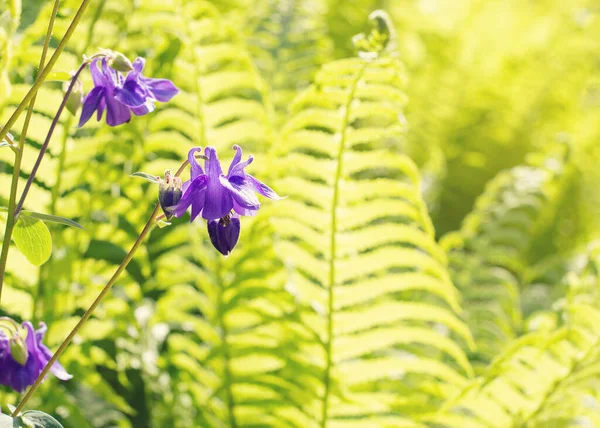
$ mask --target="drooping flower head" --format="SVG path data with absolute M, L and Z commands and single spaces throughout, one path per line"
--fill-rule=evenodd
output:
M 24 322 L 21 326 L 24 332 L 20 330 L 15 322 L 10 320 L 13 327 L 0 331 L 0 384 L 8 386 L 18 392 L 22 392 L 34 383 L 52 356 L 52 352 L 42 343 L 47 328 L 44 323 L 40 323 L 40 327 L 35 331 L 31 322 Z M 57 362 L 51 367 L 50 372 L 63 381 L 73 377 Z M 2 325 L 6 327 L 7 323 Z
M 202 152 L 200 147 L 189 150 L 188 159 L 191 167 L 190 172 L 190 179 L 183 184 L 183 195 L 172 213 L 177 217 L 182 216 L 191 205 L 191 221 L 195 220 L 199 215 L 206 219 L 210 238 L 215 248 L 225 255 L 229 254 L 237 243 L 241 228 L 239 216 L 255 216 L 260 206 L 256 192 L 271 199 L 281 199 L 272 189 L 251 175 L 245 172 L 245 168 L 252 163 L 253 157 L 249 156 L 247 160 L 242 161 L 242 149 L 235 144 L 233 148 L 236 152 L 226 175 L 223 172 L 216 151 L 213 147 L 205 147 L 204 152 L 204 170 L 198 163 L 195 156 L 196 152 Z
M 155 101 L 167 102 L 180 91 L 169 79 L 153 79 L 141 75 L 146 61 L 142 58 L 137 58 L 131 66 L 131 70 L 125 78 L 120 71 L 115 70 L 110 64 L 121 64 L 108 54 L 93 60 L 90 66 L 94 87 L 84 98 L 79 127 L 83 126 L 92 116 L 96 111 L 98 122 L 106 110 L 106 123 L 110 126 L 117 126 L 127 122 L 131 119 L 131 113 L 140 116 L 152 112 L 155 108 Z M 123 56 L 118 54 L 117 59 Z

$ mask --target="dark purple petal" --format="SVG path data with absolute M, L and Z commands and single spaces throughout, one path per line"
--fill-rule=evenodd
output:
M 210 239 L 214 247 L 222 254 L 226 256 L 231 252 L 237 243 L 240 235 L 241 226 L 239 218 L 233 217 L 226 222 L 219 220 L 210 220 L 207 222 L 207 226 Z
M 84 97 L 83 104 L 80 119 L 78 127 L 82 127 L 91 117 L 95 111 L 99 109 L 100 104 L 103 99 L 105 90 L 100 86 L 96 86 Z
M 202 168 L 198 163 L 195 157 L 195 153 L 197 152 L 201 152 L 202 151 L 201 147 L 196 147 L 191 149 L 188 153 L 188 161 L 190 165 L 191 166 L 190 171 L 191 180 L 193 180 L 199 175 L 204 174 L 204 172 Z
M 99 103 L 97 113 L 97 121 L 100 121 L 104 112 L 106 109 L 106 102 L 104 97 L 102 97 Z
M 244 180 L 234 178 L 233 181 L 222 175 L 219 179 L 222 186 L 228 190 L 236 203 L 245 209 L 256 210 L 260 208 L 260 204 L 251 186 Z
M 117 126 L 127 122 L 131 119 L 131 113 L 129 108 L 115 99 L 110 96 L 105 97 L 106 105 L 106 123 L 110 126 Z
M 230 192 L 221 184 L 220 179 L 222 172 L 221 166 L 215 149 L 211 147 L 206 147 L 204 152 L 207 157 L 205 161 L 205 168 L 208 179 L 207 189 L 205 199 L 204 208 L 202 212 L 202 217 L 208 220 L 216 220 L 221 218 L 228 214 L 233 209 L 233 201 Z
M 251 175 L 246 173 L 245 175 L 245 179 L 254 190 L 255 191 L 260 194 L 271 199 L 279 200 L 284 198 L 280 196 L 268 186 L 263 183 Z
M 173 211 L 175 217 L 181 217 L 185 213 L 189 206 L 193 204 L 200 207 L 204 206 L 204 197 L 206 185 L 208 181 L 208 176 L 204 175 L 200 175 L 189 184 L 185 186 L 184 194 L 174 210 Z
M 114 89 L 115 97 L 121 103 L 130 107 L 138 107 L 144 105 L 147 99 L 146 92 L 142 86 L 140 86 L 138 82 L 134 80 L 130 80 L 129 76 L 122 87 Z

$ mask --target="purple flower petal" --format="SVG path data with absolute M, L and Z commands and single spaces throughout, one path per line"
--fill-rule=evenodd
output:
M 106 78 L 101 69 L 98 65 L 99 60 L 95 58 L 90 65 L 90 72 L 95 87 L 101 86 L 105 86 L 109 83 Z M 105 67 L 102 65 L 102 69 Z
M 102 97 L 99 104 L 97 112 L 97 121 L 100 121 L 104 112 L 106 109 L 106 104 L 105 99 L 106 98 Z
M 53 354 L 43 343 L 42 344 L 47 328 L 46 324 L 42 322 L 39 327 L 35 332 L 35 336 L 39 352 L 40 359 L 42 370 L 51 358 Z M 70 380 L 73 376 L 67 372 L 61 364 L 57 360 L 53 365 L 50 370 L 51 373 L 55 375 L 58 379 L 63 380 Z
M 74 375 L 69 374 L 57 360 L 51 367 L 50 372 L 59 379 L 65 381 L 71 379 Z M 40 351 L 44 358 L 43 366 L 45 366 L 54 354 L 46 346 L 40 343 Z
M 236 145 L 235 144 L 232 148 L 236 151 L 236 154 L 235 154 L 229 167 L 227 177 L 231 176 L 232 169 L 241 161 L 242 157 L 242 150 L 240 146 Z
M 179 203 L 173 211 L 175 217 L 181 217 L 185 213 L 189 206 L 193 204 L 196 206 L 202 207 L 204 203 L 204 197 L 207 181 L 208 183 L 208 176 L 204 175 L 200 175 L 192 181 L 186 188 Z
M 237 176 L 243 178 L 244 178 L 245 174 L 244 169 L 253 162 L 254 158 L 250 155 L 246 161 L 240 162 L 233 166 L 230 166 L 229 170 L 228 175 L 229 178 Z
M 230 192 L 221 184 L 220 179 L 222 172 L 221 166 L 215 149 L 211 147 L 206 147 L 204 152 L 207 157 L 205 161 L 205 169 L 208 176 L 208 181 L 203 212 L 202 217 L 208 220 L 217 220 L 228 214 L 233 209 L 233 201 Z
M 191 149 L 188 153 L 188 161 L 190 165 L 191 166 L 190 171 L 191 180 L 193 180 L 199 175 L 204 174 L 204 172 L 202 168 L 198 163 L 194 155 L 195 155 L 196 152 L 200 152 L 203 150 L 199 147 L 196 147 Z
M 110 126 L 117 126 L 130 121 L 131 117 L 131 113 L 129 107 L 121 103 L 115 99 L 110 96 L 105 97 L 106 105 L 106 123 Z
M 237 203 L 234 198 L 234 205 L 233 210 L 238 214 L 242 216 L 256 216 L 258 212 L 258 209 L 248 209 L 243 207 L 238 204 Z
M 132 64 L 133 66 L 134 71 L 136 74 L 140 74 L 143 70 L 145 66 L 145 59 L 142 57 L 137 57 Z
M 155 106 L 153 101 L 148 99 L 145 103 L 140 106 L 136 107 L 130 107 L 131 111 L 137 116 L 142 116 L 151 112 L 155 110 Z
M 147 97 L 144 88 L 139 85 L 137 81 L 129 79 L 129 76 L 121 88 L 115 88 L 115 98 L 120 102 L 130 107 L 138 107 L 144 105 L 146 102 Z
M 216 220 L 210 220 L 207 222 L 207 226 L 210 239 L 214 247 L 222 254 L 226 256 L 233 250 L 238 241 L 241 229 L 241 225 L 238 217 L 228 218 L 228 221 Z
M 239 177 L 235 177 L 232 181 L 223 175 L 219 177 L 220 184 L 228 190 L 236 203 L 245 209 L 256 210 L 260 208 L 260 204 L 251 186 L 244 180 L 239 179 Z
M 281 197 L 274 191 L 268 186 L 263 183 L 251 175 L 246 173 L 245 178 L 251 187 L 258 193 L 268 198 L 277 200 L 284 199 L 284 197 Z
M 105 89 L 100 86 L 96 86 L 84 97 L 83 104 L 80 119 L 78 127 L 82 127 L 91 117 L 95 111 L 99 109 L 100 105 L 103 100 Z
M 157 79 L 141 76 L 140 79 L 146 87 L 147 90 L 153 98 L 161 102 L 166 102 L 170 101 L 173 97 L 179 93 L 179 89 L 168 79 Z

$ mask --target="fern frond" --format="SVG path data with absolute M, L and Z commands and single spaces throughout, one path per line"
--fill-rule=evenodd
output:
M 563 143 L 557 143 L 544 152 L 529 157 L 527 165 L 516 167 L 500 174 L 487 186 L 486 191 L 477 201 L 474 211 L 466 218 L 460 231 L 445 237 L 444 244 L 448 250 L 453 279 L 465 297 L 466 316 L 478 344 L 476 359 L 485 364 L 519 334 L 522 327 L 520 288 L 533 241 L 543 230 L 551 219 L 561 193 L 568 160 L 568 149 Z
M 404 93 L 405 76 L 402 65 L 397 59 L 384 56 L 374 60 L 356 59 L 340 60 L 324 65 L 317 75 L 314 85 L 299 95 L 292 104 L 292 114 L 283 130 L 283 142 L 275 153 L 281 157 L 279 168 L 284 174 L 277 188 L 290 197 L 279 203 L 272 221 L 281 237 L 276 250 L 290 271 L 287 288 L 313 310 L 303 312 L 304 324 L 320 338 L 306 351 L 320 358 L 319 426 L 360 426 L 366 422 L 379 426 L 416 426 L 405 416 L 418 412 L 461 387 L 472 370 L 460 346 L 471 343 L 470 331 L 455 314 L 460 310 L 458 294 L 448 275 L 445 256 L 435 242 L 433 229 L 420 193 L 420 177 L 416 165 L 396 148 L 402 140 L 406 126 L 402 113 L 406 100 Z M 398 400 L 392 392 L 405 388 L 422 395 L 423 401 Z M 437 379 L 440 388 L 428 391 L 426 379 Z
M 595 426 L 600 419 L 597 390 L 600 383 L 600 338 L 598 300 L 600 293 L 598 273 L 598 245 L 590 248 L 586 256 L 587 260 L 580 271 L 571 271 L 565 279 L 569 283 L 567 298 L 557 302 L 563 325 L 549 331 L 542 330 L 522 336 L 503 351 L 479 379 L 475 380 L 457 397 L 449 401 L 441 411 L 424 419 L 428 422 L 444 427 L 506 427 L 510 426 L 526 428 L 553 426 L 559 428 L 585 423 Z
M 270 85 L 278 122 L 282 122 L 286 115 L 290 103 L 298 91 L 304 89 L 312 82 L 314 75 L 321 65 L 331 59 L 331 43 L 327 36 L 327 28 L 325 20 L 326 5 L 323 0 L 302 1 L 296 0 L 283 2 L 275 0 L 263 1 L 253 10 L 244 27 L 248 45 L 258 67 L 264 78 Z

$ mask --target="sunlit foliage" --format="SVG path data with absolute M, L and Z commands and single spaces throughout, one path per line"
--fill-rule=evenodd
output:
M 53 256 L 37 268 L 13 246 L 10 253 L 0 315 L 48 323 L 48 345 L 55 350 L 93 300 L 136 239 L 158 197 L 155 185 L 129 176 L 138 170 L 157 175 L 182 163 L 192 146 L 216 146 L 225 165 L 235 143 L 257 159 L 248 169 L 288 198 L 277 202 L 264 200 L 260 215 L 243 223 L 243 237 L 227 259 L 212 248 L 204 224 L 174 218 L 170 227 L 156 229 L 60 361 L 75 378 L 65 383 L 48 378 L 27 406 L 53 414 L 65 427 L 420 427 L 442 428 L 600 426 L 600 327 L 599 235 L 600 9 L 592 0 L 263 0 L 94 0 L 53 71 L 70 72 L 101 47 L 147 58 L 147 74 L 169 77 L 182 92 L 152 114 L 113 129 L 93 120 L 77 129 L 78 118 L 64 112 L 26 204 L 28 209 L 74 219 L 85 231 L 49 223 Z M 34 81 L 53 2 L 0 0 L 0 125 L 6 121 Z M 19 185 L 24 185 L 63 93 L 56 75 L 41 87 L 26 142 Z M 14 157 L 9 148 L 0 147 L 0 205 L 6 207 Z M 65 0 L 60 3 L 51 52 L 64 33 L 80 1 Z M 0 405 L 17 404 L 18 394 L 1 390 Z M 10 132 L 18 138 L 24 116 Z

